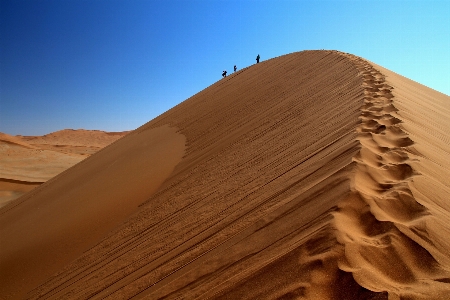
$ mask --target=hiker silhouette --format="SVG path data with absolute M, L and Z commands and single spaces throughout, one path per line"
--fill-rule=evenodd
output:
M 226 77 L 227 72 L 225 69 L 222 74 L 222 77 Z
M 235 64 L 234 67 L 234 72 L 236 72 L 237 68 Z
M 259 63 L 260 57 L 259 53 L 256 58 L 257 63 Z

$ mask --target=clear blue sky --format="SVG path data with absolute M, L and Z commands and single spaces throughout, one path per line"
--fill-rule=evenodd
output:
M 241 68 L 254 64 L 258 52 L 263 60 L 306 49 L 335 49 L 361 56 L 400 74 L 446 94 L 450 95 L 450 1 L 423 0 L 297 1 L 206 0 L 202 1 L 180 0 L 176 1 L 90 0 L 0 0 L 0 131 L 15 135 L 40 135 L 67 128 L 121 131 L 134 129 L 145 123 L 220 79 L 222 70 L 231 71 L 234 64 Z

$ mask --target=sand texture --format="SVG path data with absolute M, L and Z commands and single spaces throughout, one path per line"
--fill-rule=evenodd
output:
M 41 136 L 11 136 L 0 132 L 0 207 L 6 205 L 9 201 L 13 200 L 60 173 L 113 142 L 129 132 L 110 133 L 101 131 L 83 130 L 64 130 Z
M 0 209 L 0 235 L 2 242 L 0 261 L 0 294 L 6 299 L 370 299 L 450 299 L 450 97 L 437 92 L 356 56 L 335 51 L 304 51 L 275 58 L 243 69 L 224 78 L 37 188 Z

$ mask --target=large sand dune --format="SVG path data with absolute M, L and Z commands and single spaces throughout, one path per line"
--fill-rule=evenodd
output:
M 221 80 L 0 210 L 0 236 L 2 240 L 0 263 L 0 293 L 4 298 L 59 299 L 159 299 L 448 299 L 450 294 L 450 135 L 450 98 L 374 64 L 352 55 L 334 51 L 305 51 L 272 59 L 239 71 Z

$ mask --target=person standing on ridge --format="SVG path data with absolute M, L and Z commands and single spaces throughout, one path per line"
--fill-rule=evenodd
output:
M 222 74 L 222 75 L 225 79 L 227 72 L 225 69 Z
M 256 58 L 257 63 L 259 63 L 260 57 L 259 53 Z
M 235 64 L 234 67 L 234 72 L 236 72 L 237 68 Z

